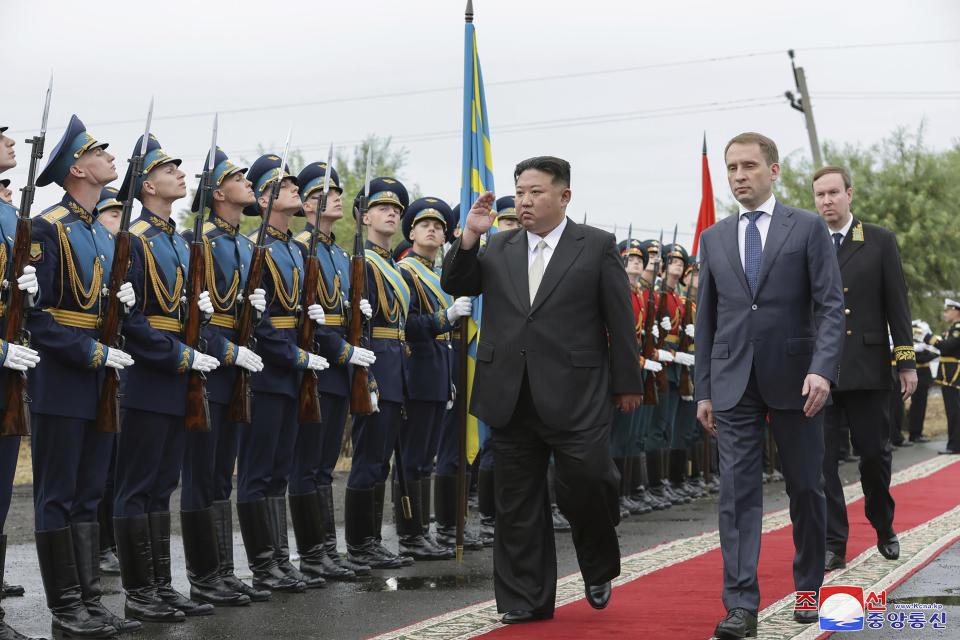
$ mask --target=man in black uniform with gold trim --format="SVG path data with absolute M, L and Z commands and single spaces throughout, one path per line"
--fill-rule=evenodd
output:
M 842 445 L 837 440 L 844 411 L 848 419 L 852 443 L 861 455 L 859 467 L 866 515 L 877 533 L 878 549 L 887 560 L 899 558 L 899 542 L 893 528 L 894 502 L 889 491 L 892 458 L 889 437 L 889 395 L 891 388 L 887 326 L 892 337 L 900 391 L 904 400 L 912 394 L 917 384 L 916 364 L 906 286 L 895 235 L 887 229 L 858 220 L 849 212 L 853 194 L 849 173 L 843 167 L 827 166 L 816 171 L 813 177 L 813 191 L 818 212 L 827 224 L 836 248 L 843 285 L 846 322 L 845 338 L 837 385 L 832 392 L 833 404 L 826 407 L 824 433 L 825 440 L 824 471 L 827 514 L 825 571 L 844 567 L 849 528 L 843 491 L 838 472 L 838 452 Z
M 922 323 L 924 334 L 923 341 L 940 350 L 940 362 L 937 375 L 934 382 L 940 386 L 947 418 L 948 438 L 946 449 L 937 452 L 943 454 L 960 454 L 960 302 L 947 298 L 944 303 L 943 318 L 949 324 L 948 328 L 941 336 L 933 335 L 927 323 Z

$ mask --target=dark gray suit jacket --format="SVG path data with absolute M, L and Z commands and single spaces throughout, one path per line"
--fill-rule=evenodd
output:
M 802 409 L 805 399 L 800 393 L 807 373 L 816 373 L 836 384 L 844 334 L 843 294 L 835 249 L 824 222 L 817 214 L 776 203 L 763 251 L 756 295 L 751 297 L 739 254 L 738 216 L 728 216 L 703 232 L 700 239 L 701 266 L 696 322 L 695 398 L 712 400 L 714 410 L 729 410 L 738 404 L 747 385 L 751 369 L 755 369 L 761 395 L 768 406 L 777 409 Z
M 506 426 L 513 413 L 526 369 L 534 405 L 544 423 L 558 430 L 585 429 L 607 423 L 611 419 L 611 394 L 642 393 L 641 369 L 638 363 L 638 347 L 627 278 L 612 234 L 584 225 L 579 225 L 569 219 L 546 269 L 532 306 L 528 296 L 528 238 L 523 228 L 493 234 L 482 250 L 477 246 L 463 251 L 458 238 L 443 261 L 442 284 L 444 290 L 456 296 L 483 294 L 480 338 L 477 347 L 477 363 L 470 412 L 493 427 Z

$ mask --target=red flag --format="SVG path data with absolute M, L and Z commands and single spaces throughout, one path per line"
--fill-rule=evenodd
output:
M 698 251 L 699 238 L 703 230 L 714 224 L 716 219 L 715 206 L 709 169 L 707 157 L 706 140 L 704 134 L 702 162 L 702 196 L 691 256 L 696 256 Z

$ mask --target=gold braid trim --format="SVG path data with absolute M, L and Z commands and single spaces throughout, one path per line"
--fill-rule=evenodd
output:
M 6 274 L 8 269 L 7 260 L 7 248 L 5 242 L 0 241 L 0 266 L 2 264 L 3 274 Z M 6 314 L 7 307 L 4 302 L 0 301 L 0 317 L 4 317 Z
M 233 279 L 226 293 L 222 297 L 217 290 L 214 266 L 214 261 L 210 239 L 205 236 L 203 238 L 205 257 L 205 268 L 207 285 L 207 289 L 211 295 L 211 301 L 214 307 L 215 311 L 227 313 L 232 310 L 239 286 L 240 278 L 239 274 L 235 269 Z
M 171 314 L 179 310 L 180 298 L 180 293 L 183 287 L 184 277 L 182 269 L 178 266 L 177 271 L 176 281 L 173 288 L 173 294 L 168 293 L 161 279 L 156 265 L 154 256 L 149 248 L 148 241 L 145 236 L 139 236 L 143 246 L 146 265 L 156 299 L 165 314 Z
M 398 298 L 394 298 L 393 305 L 389 304 L 386 297 L 383 276 L 375 265 L 372 270 L 376 282 L 379 308 L 387 324 L 393 324 L 398 322 L 401 311 L 400 303 Z
M 421 280 L 414 269 L 401 263 L 399 267 L 409 273 L 413 276 L 413 281 L 417 290 L 422 307 L 426 307 L 426 314 L 433 314 L 434 310 L 424 289 Z M 424 313 L 423 309 L 421 308 L 421 313 Z
M 916 354 L 913 346 L 896 346 L 894 350 L 895 361 L 912 361 L 916 360 Z
M 331 296 L 327 291 L 323 274 L 321 269 L 319 269 L 318 278 L 318 285 L 317 290 L 320 302 L 325 310 L 333 310 L 337 308 L 341 298 L 340 287 L 340 278 L 339 274 L 335 274 L 333 286 L 334 293 Z
M 299 269 L 294 268 L 293 273 L 291 292 L 289 294 L 284 286 L 284 280 L 277 267 L 276 263 L 268 253 L 266 257 L 267 265 L 275 284 L 275 296 L 279 301 L 283 309 L 288 312 L 295 311 L 299 302 L 300 292 L 300 283 L 299 285 L 300 274 Z
M 103 269 L 99 258 L 95 258 L 91 283 L 89 289 L 84 289 L 82 279 L 78 274 L 74 264 L 72 251 L 62 222 L 55 222 L 59 236 L 61 267 L 61 283 L 63 282 L 63 269 L 65 264 L 67 270 L 72 291 L 77 305 L 83 310 L 89 309 L 99 300 L 102 281 Z M 61 300 L 62 302 L 63 289 L 61 284 Z

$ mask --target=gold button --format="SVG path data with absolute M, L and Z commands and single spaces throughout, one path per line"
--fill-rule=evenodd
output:
M 96 231 L 96 229 L 91 229 L 92 233 L 94 234 L 98 233 Z
M 849 288 L 845 287 L 843 289 L 844 294 L 845 293 L 849 292 Z
M 211 242 L 211 246 L 215 247 L 217 242 L 213 241 Z
M 151 247 L 155 245 L 154 244 L 153 241 L 150 241 L 149 243 L 149 247 L 150 245 Z
M 847 330 L 846 333 L 847 336 L 851 336 L 852 335 L 852 331 L 851 330 Z
M 113 239 L 113 235 L 110 233 L 108 233 L 108 239 Z
M 851 310 L 849 309 L 845 309 L 844 313 L 846 314 L 844 315 L 849 315 L 851 314 Z
M 70 227 L 68 227 L 66 228 L 68 233 L 72 233 L 72 228 Z

